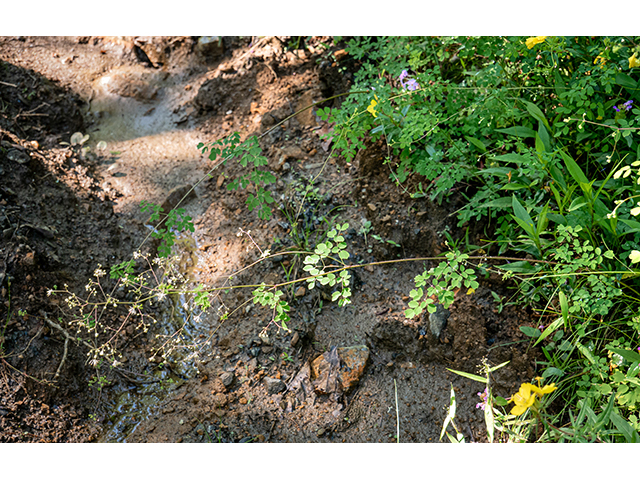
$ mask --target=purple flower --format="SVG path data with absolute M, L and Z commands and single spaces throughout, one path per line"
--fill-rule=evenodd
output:
M 627 111 L 631 110 L 633 102 L 633 100 L 630 100 L 622 104 L 622 108 L 624 108 L 626 112 Z M 620 112 L 621 111 L 620 107 L 614 105 L 613 108 L 616 112 Z
M 406 82 L 405 86 L 409 91 L 413 91 L 419 88 L 419 85 L 415 79 L 410 79 Z
M 398 78 L 403 88 L 408 89 L 406 90 L 412 91 L 417 90 L 419 87 L 420 89 L 419 85 L 415 79 L 408 79 L 405 83 L 404 79 L 408 77 L 409 74 L 408 74 L 407 70 L 403 70 Z
M 489 387 L 485 388 L 484 392 L 478 392 L 477 396 L 478 395 L 482 401 L 480 403 L 476 404 L 476 408 L 480 408 L 484 411 L 488 401 L 488 397 L 489 393 L 487 388 Z

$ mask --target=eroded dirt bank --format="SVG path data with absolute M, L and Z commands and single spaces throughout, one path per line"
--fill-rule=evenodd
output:
M 331 144 L 320 136 L 331 128 L 309 110 L 270 130 L 294 112 L 348 89 L 356 63 L 328 38 L 313 37 L 304 48 L 287 38 L 110 37 L 16 38 L 0 38 L 0 219 L 2 223 L 0 331 L 4 338 L 0 384 L 0 437 L 1 441 L 266 442 L 393 442 L 399 420 L 401 442 L 438 442 L 452 384 L 458 396 L 458 421 L 468 440 L 483 440 L 482 412 L 476 409 L 480 385 L 448 372 L 448 368 L 474 373 L 484 357 L 494 364 L 511 362 L 495 376 L 497 393 L 508 396 L 518 383 L 532 378 L 535 356 L 517 327 L 538 323 L 523 309 L 496 305 L 492 291 L 506 299 L 510 291 L 495 278 L 485 278 L 473 296 L 459 294 L 439 338 L 432 333 L 428 315 L 408 321 L 403 314 L 414 279 L 430 262 L 374 263 L 399 258 L 431 257 L 442 253 L 445 228 L 456 237 L 455 203 L 439 205 L 411 197 L 389 180 L 381 145 L 370 145 L 350 164 L 329 156 Z M 321 241 L 328 222 L 350 223 L 345 238 L 352 263 L 371 264 L 354 270 L 352 304 L 342 309 L 328 300 L 329 292 L 297 286 L 285 290 L 291 309 L 291 333 L 269 327 L 271 312 L 249 302 L 252 289 L 236 289 L 213 299 L 214 307 L 190 326 L 199 354 L 186 365 L 153 358 L 156 333 L 172 334 L 170 306 L 156 311 L 161 325 L 147 334 L 126 326 L 117 332 L 125 360 L 116 368 L 97 371 L 87 361 L 87 348 L 64 327 L 68 312 L 61 296 L 47 296 L 48 289 L 65 284 L 80 293 L 99 264 L 107 266 L 129 259 L 149 232 L 148 216 L 138 208 L 142 199 L 160 204 L 195 185 L 183 206 L 195 222 L 195 232 L 179 246 L 192 281 L 216 287 L 233 275 L 233 285 L 281 282 L 303 276 L 301 257 L 279 256 L 237 273 L 260 257 L 260 249 L 277 253 L 306 243 L 309 248 Z M 225 188 L 243 169 L 234 163 L 211 172 L 212 162 L 195 147 L 235 131 L 244 136 L 267 133 L 259 142 L 278 181 L 268 188 L 276 200 L 273 219 L 265 221 L 246 209 L 247 190 L 229 191 Z M 82 145 L 65 145 L 76 131 L 90 136 Z M 293 223 L 310 234 L 296 237 Z M 223 321 L 219 308 L 236 313 Z

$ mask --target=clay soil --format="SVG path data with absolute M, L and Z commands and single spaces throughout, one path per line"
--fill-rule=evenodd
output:
M 535 374 L 537 353 L 518 328 L 523 325 L 537 327 L 541 321 L 521 306 L 509 305 L 513 291 L 496 276 L 486 276 L 472 296 L 459 291 L 440 337 L 433 335 L 427 314 L 408 321 L 404 316 L 415 276 L 436 263 L 430 260 L 383 263 L 392 260 L 439 256 L 445 249 L 445 230 L 456 240 L 464 235 L 453 214 L 463 199 L 455 194 L 441 204 L 409 196 L 410 184 L 399 186 L 390 181 L 384 145 L 368 143 L 351 164 L 331 154 L 331 144 L 324 136 L 331 128 L 309 109 L 289 120 L 290 114 L 348 90 L 358 64 L 328 37 L 313 37 L 304 44 L 287 37 L 225 37 L 209 43 L 195 37 L 0 37 L 0 295 L 0 442 L 395 442 L 399 424 L 400 442 L 438 442 L 453 386 L 458 402 L 457 424 L 468 441 L 486 441 L 482 411 L 476 408 L 482 385 L 454 374 L 449 369 L 475 373 L 484 358 L 493 365 L 511 362 L 494 375 L 495 393 L 507 397 Z M 191 186 L 194 192 L 181 204 L 195 222 L 195 233 L 176 248 L 192 283 L 209 287 L 272 284 L 304 277 L 300 255 L 276 256 L 247 269 L 268 248 L 273 254 L 319 243 L 331 222 L 350 223 L 345 236 L 351 263 L 364 265 L 353 270 L 352 305 L 341 308 L 330 301 L 331 290 L 306 289 L 304 281 L 284 290 L 291 309 L 290 332 L 271 324 L 272 312 L 251 302 L 251 288 L 234 288 L 211 297 L 213 305 L 191 332 L 198 346 L 196 358 L 157 358 L 155 335 L 176 333 L 171 318 L 181 311 L 179 302 L 150 310 L 160 321 L 147 334 L 126 325 L 117 332 L 122 364 L 98 370 L 90 364 L 86 345 L 75 338 L 64 296 L 47 294 L 49 289 L 66 285 L 80 295 L 99 264 L 106 268 L 131 258 L 134 251 L 153 252 L 148 217 L 140 208 L 141 200 L 175 205 L 176 192 L 187 192 Z M 236 130 L 244 137 L 257 134 L 277 183 L 268 186 L 275 200 L 272 219 L 264 220 L 244 205 L 251 191 L 226 188 L 244 169 L 233 161 L 212 171 L 213 163 L 195 147 L 225 137 Z M 337 348 L 365 346 L 369 356 L 357 382 L 348 389 L 322 387 L 309 365 L 319 357 L 332 359 Z M 84 145 L 68 145 L 74 132 L 90 135 Z M 482 225 L 469 225 L 473 242 L 484 235 Z M 117 314 L 103 321 L 119 326 Z M 494 294 L 505 300 L 498 306 Z

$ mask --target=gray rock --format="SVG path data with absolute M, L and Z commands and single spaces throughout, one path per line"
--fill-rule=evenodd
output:
M 31 159 L 29 155 L 16 149 L 12 149 L 8 151 L 6 155 L 8 159 L 15 162 L 20 164 L 24 164 L 28 163 Z
M 282 392 L 286 389 L 285 383 L 278 379 L 274 379 L 269 377 L 265 377 L 263 381 L 266 387 L 269 394 L 272 395 Z
M 450 311 L 440 304 L 437 304 L 436 311 L 429 315 L 429 321 L 431 333 L 437 338 L 439 338 L 443 329 L 447 326 L 447 320 L 450 315 Z
M 222 382 L 225 387 L 228 387 L 233 383 L 234 379 L 234 374 L 229 372 L 226 372 L 222 374 L 221 373 L 220 378 Z

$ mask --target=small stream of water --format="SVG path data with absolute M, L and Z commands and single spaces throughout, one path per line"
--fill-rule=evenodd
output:
M 92 150 L 101 140 L 107 144 L 105 153 L 111 152 L 113 159 L 106 164 L 102 173 L 106 183 L 110 183 L 124 196 L 115 208 L 134 218 L 139 215 L 140 200 L 160 202 L 174 186 L 197 183 L 202 174 L 197 165 L 206 162 L 196 147 L 200 140 L 195 132 L 177 125 L 184 124 L 180 118 L 188 101 L 179 75 L 170 76 L 165 72 L 137 67 L 119 67 L 112 70 L 94 82 L 92 99 L 87 115 L 94 123 L 89 132 Z M 109 391 L 110 400 L 104 422 L 105 427 L 98 441 L 122 443 L 154 410 L 163 408 L 162 403 L 171 392 L 197 373 L 196 361 L 190 357 L 190 351 L 178 349 L 164 359 L 164 368 L 155 368 L 151 376 L 143 375 L 144 383 L 136 377 L 132 383 L 125 382 Z M 164 302 L 167 307 L 159 316 L 157 325 L 147 335 L 168 338 L 180 331 L 184 339 L 195 339 L 210 332 L 206 319 L 200 321 L 183 306 L 190 300 L 181 295 Z M 175 245 L 175 252 L 182 257 L 181 273 L 192 281 L 194 270 L 199 260 L 197 244 L 192 237 L 185 237 Z

